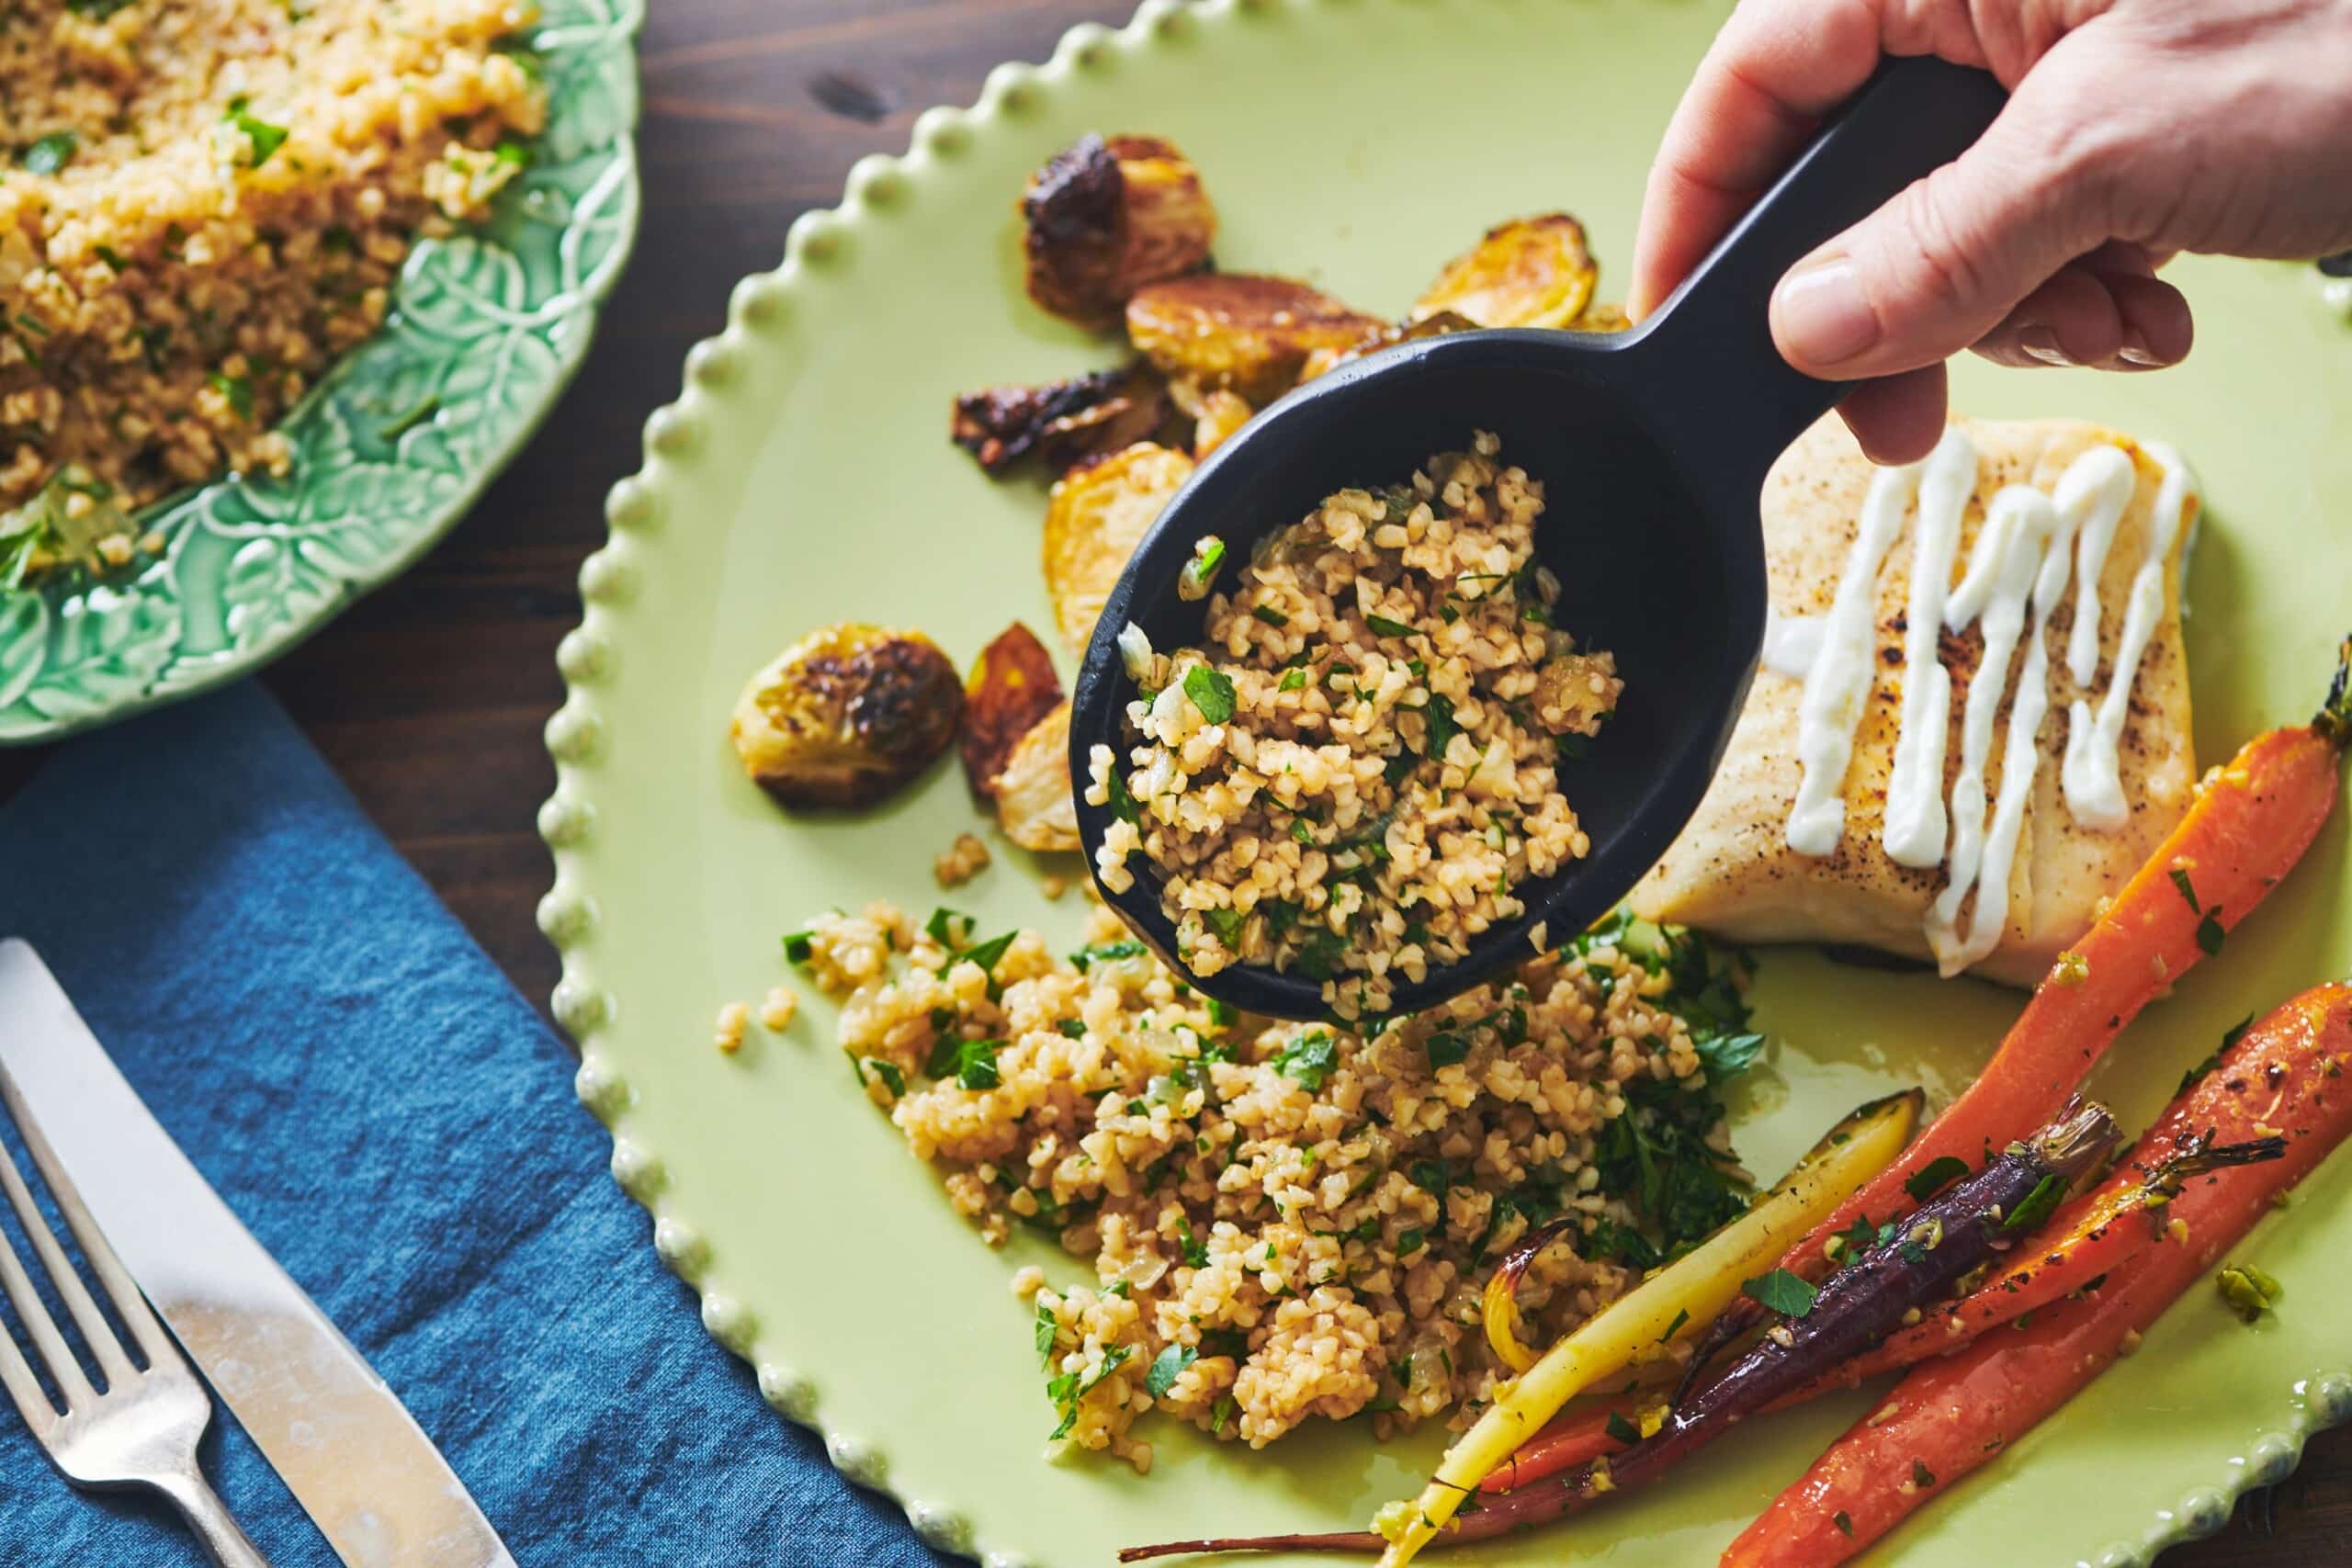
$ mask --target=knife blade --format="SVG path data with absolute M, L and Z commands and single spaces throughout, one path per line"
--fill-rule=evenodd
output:
M 0 1058 L 93 1215 L 155 1310 L 348 1568 L 514 1568 L 513 1560 L 447 1462 L 384 1382 L 236 1217 L 143 1105 L 32 948 L 19 939 L 0 940 Z

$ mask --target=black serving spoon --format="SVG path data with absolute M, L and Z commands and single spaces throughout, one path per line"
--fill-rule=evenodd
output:
M 1107 743 L 1123 761 L 1131 745 L 1124 711 L 1136 694 L 1115 642 L 1131 621 L 1162 651 L 1200 643 L 1205 603 L 1181 599 L 1176 582 L 1200 536 L 1216 534 L 1240 563 L 1260 537 L 1299 520 L 1334 490 L 1399 482 L 1433 452 L 1465 448 L 1475 429 L 1498 433 L 1503 456 L 1547 486 L 1537 553 L 1564 585 L 1555 618 L 1586 647 L 1613 650 L 1626 687 L 1620 707 L 1588 756 L 1566 768 L 1562 783 L 1590 840 L 1590 853 L 1556 874 L 1518 886 L 1526 913 L 1481 935 L 1464 961 L 1394 986 L 1395 1013 L 1428 1009 L 1532 954 L 1527 932 L 1542 923 L 1555 946 L 1610 912 L 1662 854 L 1700 803 L 1729 739 L 1759 656 L 1767 609 L 1758 494 L 1770 465 L 1846 389 L 1798 373 L 1778 355 L 1767 322 L 1770 294 L 1789 265 L 1974 142 L 2000 111 L 2006 95 L 1990 75 L 1927 58 L 1889 62 L 1820 131 L 1791 167 L 1659 310 L 1634 330 L 1612 335 L 1536 330 L 1479 330 L 1403 344 L 1339 368 L 1279 400 L 1213 455 L 1164 509 L 1108 598 L 1083 660 L 1073 701 L 1070 758 L 1090 872 L 1114 813 L 1083 800 L 1090 747 Z M 1102 894 L 1136 934 L 1204 993 L 1250 1011 L 1297 1020 L 1327 1016 L 1319 981 L 1239 963 L 1203 979 L 1182 969 L 1152 866 L 1137 852 L 1129 891 Z

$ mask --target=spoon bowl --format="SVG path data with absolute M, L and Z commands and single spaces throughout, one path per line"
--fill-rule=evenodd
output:
M 1203 978 L 1183 969 L 1152 867 L 1138 854 L 1127 890 L 1102 888 L 1095 856 L 1114 815 L 1082 796 L 1091 747 L 1108 744 L 1122 760 L 1134 741 L 1125 714 L 1137 689 L 1124 669 L 1116 637 L 1131 621 L 1161 650 L 1199 644 L 1207 603 L 1180 598 L 1175 584 L 1202 535 L 1223 538 L 1231 562 L 1246 562 L 1258 540 L 1301 519 L 1334 491 L 1401 482 L 1433 452 L 1467 448 L 1474 430 L 1496 433 L 1503 457 L 1546 487 L 1535 552 L 1563 585 L 1553 618 L 1585 648 L 1612 651 L 1626 689 L 1618 709 L 1583 760 L 1563 765 L 1561 784 L 1591 842 L 1587 857 L 1513 889 L 1525 912 L 1482 933 L 1464 960 L 1392 987 L 1397 1014 L 1430 1008 L 1533 954 L 1536 927 L 1552 947 L 1607 915 L 1662 854 L 1699 805 L 1737 721 L 1762 644 L 1767 607 L 1758 498 L 1770 464 L 1844 389 L 1790 368 L 1770 341 L 1770 291 L 1790 265 L 1970 144 L 1997 115 L 2005 95 L 1989 75 L 1933 61 L 1910 59 L 1884 66 L 1660 310 L 1634 331 L 1611 335 L 1536 330 L 1481 330 L 1408 342 L 1346 365 L 1280 399 L 1210 457 L 1161 513 L 1107 600 L 1080 667 L 1072 706 L 1071 761 L 1084 852 L 1104 899 L 1168 964 L 1206 994 L 1251 1012 L 1298 1020 L 1328 1016 L 1319 981 L 1239 963 Z

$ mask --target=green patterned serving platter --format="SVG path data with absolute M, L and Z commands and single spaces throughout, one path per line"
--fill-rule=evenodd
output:
M 1013 616 L 1051 625 L 1037 567 L 1041 491 L 988 482 L 944 437 L 952 391 L 1102 366 L 1116 350 L 1045 318 L 1022 298 L 1014 198 L 1028 170 L 1084 130 L 1162 133 L 1194 157 L 1222 216 L 1221 265 L 1301 275 L 1366 310 L 1401 311 L 1438 265 L 1501 217 L 1565 207 L 1589 221 L 1610 298 L 1622 289 L 1645 164 L 1679 88 L 1728 6 L 1711 0 L 1155 0 L 1125 29 L 1077 28 L 1044 67 L 1001 66 L 973 109 L 926 112 L 907 155 L 859 163 L 842 206 L 796 222 L 781 266 L 737 288 L 726 331 L 688 356 L 684 395 L 648 423 L 644 468 L 611 492 L 609 540 L 582 570 L 585 618 L 560 652 L 571 695 L 546 728 L 560 781 L 539 820 L 557 863 L 540 922 L 564 956 L 554 1011 L 582 1046 L 577 1092 L 614 1134 L 613 1173 L 652 1215 L 652 1241 L 781 1415 L 820 1429 L 844 1473 L 899 1497 L 926 1540 L 1000 1567 L 1105 1568 L 1118 1545 L 1211 1532 L 1354 1527 L 1418 1483 L 1443 1434 L 1378 1445 L 1360 1420 L 1303 1432 L 1260 1454 L 1154 1418 L 1149 1476 L 1094 1459 L 1043 1457 L 1052 1418 L 1010 1274 L 1030 1261 L 1071 1280 L 1081 1266 L 1025 1236 L 1001 1254 L 985 1247 L 857 1089 L 831 1043 L 836 1010 L 809 994 L 794 1026 L 724 1056 L 710 1045 L 715 1010 L 789 979 L 776 940 L 815 909 L 887 896 L 919 910 L 936 901 L 930 860 L 974 818 L 953 765 L 864 817 L 788 819 L 743 778 L 726 742 L 727 713 L 742 678 L 804 629 L 842 617 L 922 626 L 964 660 Z M 2308 716 L 2352 615 L 2352 532 L 2329 506 L 2352 490 L 2352 303 L 2308 267 L 2188 260 L 2177 270 L 2200 313 L 2201 343 L 2184 368 L 2140 378 L 1957 367 L 1960 406 L 1988 416 L 2085 416 L 2179 445 L 2200 468 L 2211 508 L 2188 579 L 2198 753 L 2215 761 L 2257 728 Z M 2220 1528 L 2240 1489 L 2286 1475 L 2312 1429 L 2352 1416 L 2352 1157 L 2324 1167 L 2236 1253 L 2285 1282 L 2282 1310 L 2248 1328 L 2204 1290 L 2185 1297 L 2133 1357 L 1891 1538 L 1870 1561 L 1912 1568 L 2144 1563 L 2167 1542 Z M 1982 1063 L 2020 1003 L 1993 986 L 1845 968 L 1795 949 L 1766 953 L 1754 999 L 1777 1044 L 1735 1104 L 1738 1144 L 1754 1169 L 1775 1173 L 1847 1107 L 1911 1081 L 1946 1098 Z M 2352 966 L 2352 884 L 2340 818 L 2257 917 L 2130 1030 L 2092 1085 L 2137 1123 L 2242 1016 Z M 1700 1568 L 1862 1407 L 1849 1399 L 1751 1424 L 1669 1484 L 1554 1529 L 1432 1561 Z M 1079 901 L 1043 898 L 1040 863 L 997 840 L 997 866 L 956 896 L 992 930 L 1018 922 L 1073 937 Z
M 282 423 L 294 460 L 284 479 L 227 477 L 161 502 L 141 517 L 164 542 L 160 555 L 94 581 L 76 570 L 0 595 L 0 744 L 40 742 L 203 691 L 256 669 L 293 646 L 362 593 L 405 570 L 452 525 L 545 418 L 584 356 L 600 304 L 627 257 L 638 222 L 636 38 L 643 0 L 545 0 L 526 38 L 544 65 L 548 116 L 530 168 L 502 196 L 490 220 L 457 236 L 418 242 L 407 260 L 385 328 L 341 360 Z

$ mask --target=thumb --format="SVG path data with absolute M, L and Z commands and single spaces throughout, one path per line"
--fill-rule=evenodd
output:
M 2041 283 L 2107 235 L 2086 235 L 2089 204 L 2082 199 L 2078 156 L 2070 155 L 2063 123 L 2039 101 L 2056 96 L 2030 76 L 1987 132 L 1956 162 L 1939 169 L 1793 267 L 1775 289 L 1770 313 L 1776 344 L 1792 366 L 1827 379 L 1884 377 L 1940 362 L 1983 338 Z M 2036 74 L 2049 79 L 2047 60 Z

